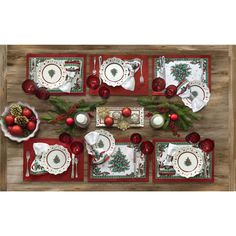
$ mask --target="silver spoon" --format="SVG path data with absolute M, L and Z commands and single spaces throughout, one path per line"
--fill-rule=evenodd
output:
M 93 60 L 94 65 L 92 73 L 94 75 L 96 75 L 97 71 L 96 70 L 96 57 L 94 57 L 94 62 Z

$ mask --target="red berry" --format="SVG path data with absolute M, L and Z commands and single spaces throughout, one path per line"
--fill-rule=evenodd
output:
M 170 117 L 171 120 L 174 121 L 178 120 L 178 115 L 174 113 L 175 114 L 171 114 Z
M 5 123 L 8 125 L 13 125 L 14 123 L 14 119 L 16 118 L 12 115 L 7 115 L 5 118 Z
M 74 119 L 70 117 L 66 119 L 66 123 L 69 127 L 70 126 L 74 124 Z
M 26 129 L 27 127 L 27 130 L 31 131 L 35 130 L 36 126 L 36 123 L 32 121 L 29 121 L 27 124 Z
M 33 113 L 29 108 L 25 107 L 22 112 L 22 115 L 28 117 L 26 118 L 30 118 L 31 117 Z

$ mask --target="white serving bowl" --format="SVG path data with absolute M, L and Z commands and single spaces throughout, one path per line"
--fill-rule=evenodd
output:
M 7 127 L 4 123 L 2 119 L 0 119 L 1 130 L 3 131 L 5 137 L 9 138 L 10 140 L 18 142 L 18 143 L 29 140 L 30 138 L 34 137 L 39 128 L 40 121 L 37 113 L 34 107 L 32 107 L 29 105 L 25 103 L 22 102 L 18 102 L 13 104 L 18 104 L 24 107 L 31 109 L 37 120 L 36 127 L 35 129 L 29 136 L 25 137 L 17 137 L 10 134 L 7 128 Z M 6 116 L 9 112 L 10 107 L 12 104 L 8 105 L 10 106 L 5 107 L 5 109 L 3 113 L 2 112 L 2 116 Z

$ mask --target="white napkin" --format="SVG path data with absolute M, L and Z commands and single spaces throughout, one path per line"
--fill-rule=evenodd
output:
M 93 131 L 85 135 L 85 137 L 84 137 L 87 143 L 92 146 L 96 144 L 98 140 L 99 136 L 99 133 L 95 131 Z
M 121 85 L 124 89 L 132 91 L 136 90 L 135 89 L 135 80 L 133 76 L 131 77 L 130 77 Z
M 164 166 L 172 166 L 172 158 L 175 153 L 178 149 L 182 147 L 188 146 L 190 145 L 178 145 L 170 143 L 169 142 L 168 148 L 166 148 L 159 160 Z
M 46 173 L 45 169 L 42 167 L 41 162 L 42 155 L 47 151 L 50 146 L 48 144 L 44 143 L 34 143 L 33 145 L 33 149 L 35 154 L 35 158 L 31 165 L 30 170 L 31 174 L 36 174 L 34 175 L 42 174 Z

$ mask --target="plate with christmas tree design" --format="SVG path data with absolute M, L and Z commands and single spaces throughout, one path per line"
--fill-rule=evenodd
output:
M 129 70 L 127 66 L 123 60 L 113 57 L 115 58 L 110 58 L 104 61 L 102 65 L 101 66 L 99 73 L 100 73 L 100 76 L 103 81 L 103 82 L 112 87 L 121 86 L 128 77 L 129 75 Z
M 182 147 L 178 149 L 175 153 L 173 157 L 173 168 L 175 169 L 176 173 L 183 177 L 188 178 L 193 177 L 197 175 L 202 171 L 204 163 L 202 156 L 199 149 L 188 146 L 186 147 Z
M 41 161 L 42 165 L 47 172 L 51 174 L 57 175 L 62 173 L 66 171 L 70 165 L 71 161 L 70 153 L 68 151 L 65 147 L 61 146 L 56 144 L 57 145 L 52 145 L 43 155 Z
M 105 130 L 96 130 L 97 133 L 99 133 L 99 135 L 95 145 L 92 146 L 90 145 L 86 142 L 86 146 L 88 153 L 89 154 L 94 156 L 93 160 L 93 164 L 99 164 L 103 163 L 105 159 L 113 153 L 115 148 L 115 140 L 112 134 L 109 132 Z
M 48 59 L 50 60 L 45 60 L 44 62 L 40 63 L 38 70 L 38 79 L 41 84 L 45 87 L 49 89 L 52 89 L 57 88 L 62 85 L 63 85 L 66 79 L 66 70 L 63 64 L 59 61 L 52 59 Z

